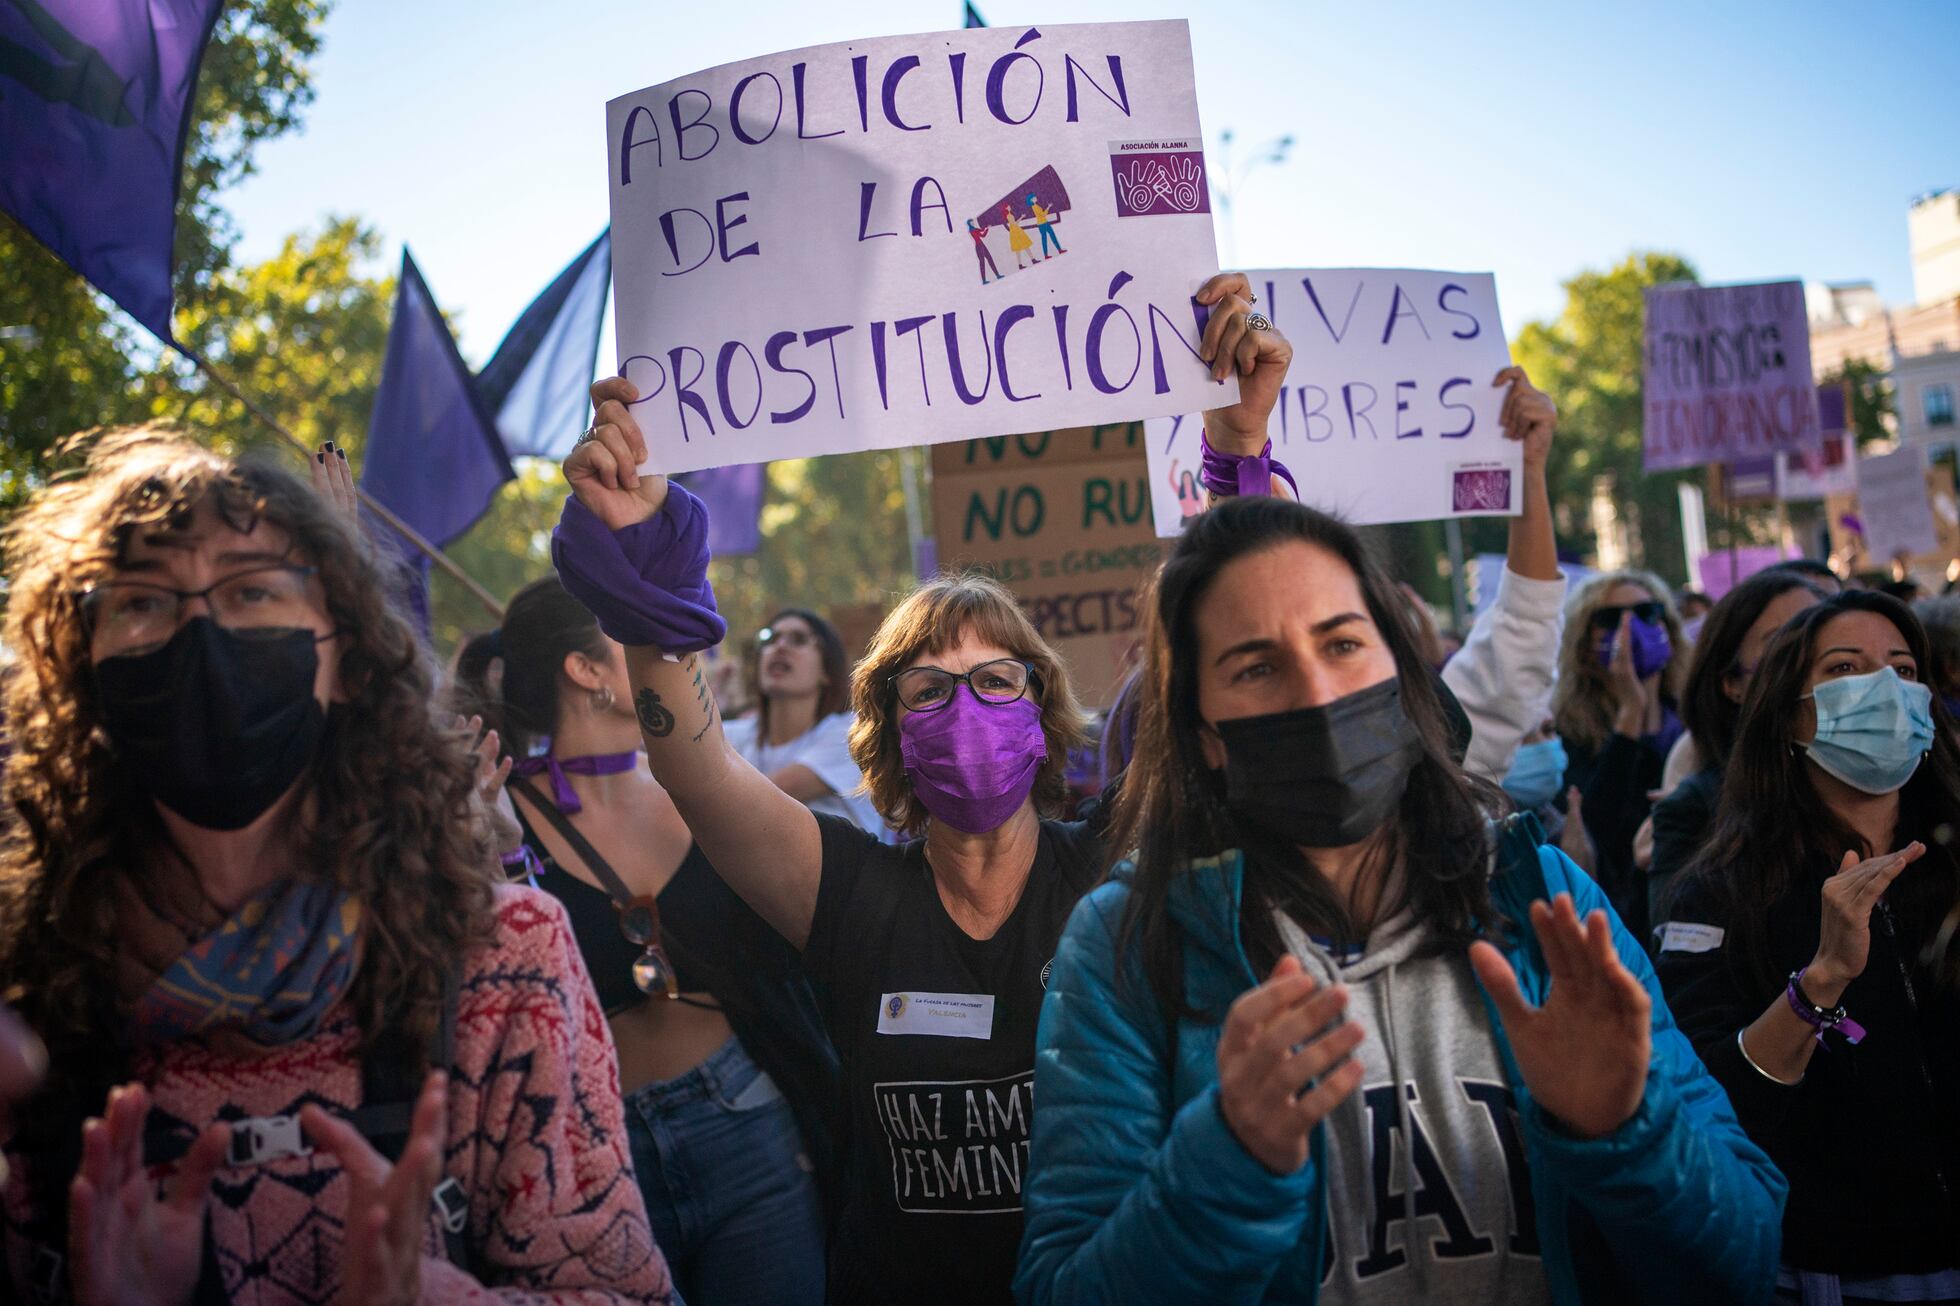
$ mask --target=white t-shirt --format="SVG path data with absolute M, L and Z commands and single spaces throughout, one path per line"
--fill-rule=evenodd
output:
M 815 812 L 842 817 L 869 831 L 881 834 L 885 825 L 868 797 L 857 792 L 863 777 L 849 753 L 847 738 L 855 716 L 847 710 L 819 720 L 810 731 L 782 746 L 770 747 L 759 741 L 759 716 L 724 722 L 724 735 L 736 751 L 766 776 L 796 764 L 805 766 L 830 788 L 833 792 L 806 804 Z

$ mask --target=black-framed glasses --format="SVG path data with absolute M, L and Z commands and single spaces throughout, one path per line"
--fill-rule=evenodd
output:
M 758 633 L 757 642 L 759 647 L 766 650 L 778 644 L 793 650 L 801 650 L 813 646 L 816 641 L 814 635 L 806 630 L 765 627 Z
M 1591 619 L 1592 627 L 1598 631 L 1616 630 L 1625 614 L 1630 613 L 1636 618 L 1651 625 L 1658 625 L 1664 620 L 1665 606 L 1655 599 L 1628 605 L 1605 606 L 1595 610 Z
M 1017 659 L 1008 658 L 987 662 L 961 674 L 930 666 L 916 667 L 897 673 L 892 680 L 899 702 L 911 712 L 939 711 L 949 704 L 958 685 L 964 683 L 977 699 L 990 705 L 1003 706 L 1019 700 L 1026 695 L 1031 683 L 1039 684 L 1031 665 Z
M 195 591 L 140 581 L 103 581 L 86 590 L 80 597 L 81 612 L 97 657 L 144 653 L 164 645 L 178 629 L 187 602 L 205 600 L 217 625 L 245 636 L 262 631 L 267 637 L 314 625 L 320 616 L 308 585 L 317 568 L 295 564 L 273 564 L 242 570 Z

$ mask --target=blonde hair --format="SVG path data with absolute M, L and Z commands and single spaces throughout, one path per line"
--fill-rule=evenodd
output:
M 984 576 L 971 573 L 941 576 L 920 586 L 887 615 L 851 680 L 855 720 L 849 736 L 850 753 L 865 777 L 865 789 L 882 816 L 901 833 L 918 835 L 928 816 L 913 794 L 901 754 L 898 701 L 892 679 L 922 654 L 940 654 L 969 636 L 1002 648 L 1034 669 L 1029 692 L 1038 699 L 1047 752 L 1032 793 L 1043 816 L 1059 812 L 1066 793 L 1065 775 L 1068 753 L 1086 742 L 1085 717 L 1069 685 L 1065 663 L 1041 637 L 1007 590 Z
M 1611 735 L 1614 714 L 1608 668 L 1596 657 L 1592 615 L 1605 605 L 1606 595 L 1618 585 L 1629 584 L 1643 589 L 1660 604 L 1671 647 L 1671 658 L 1661 673 L 1660 686 L 1666 700 L 1680 703 L 1691 647 L 1684 635 L 1670 589 L 1652 572 L 1635 569 L 1623 569 L 1594 577 L 1578 589 L 1567 603 L 1558 677 L 1551 710 L 1559 736 L 1595 750 Z

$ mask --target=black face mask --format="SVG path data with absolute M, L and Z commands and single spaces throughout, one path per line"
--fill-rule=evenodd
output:
M 236 830 L 251 824 L 291 788 L 318 754 L 328 720 L 313 691 L 318 664 L 317 637 L 306 629 L 241 635 L 200 616 L 185 623 L 165 645 L 151 652 L 106 658 L 94 668 L 107 733 L 120 764 L 143 791 L 193 825 L 212 830 Z
M 1419 734 L 1401 706 L 1399 681 L 1392 679 L 1321 706 L 1217 722 L 1215 728 L 1228 753 L 1224 769 L 1227 806 L 1239 821 L 1294 845 L 1311 848 L 1348 847 L 1370 836 L 1389 818 L 1403 796 L 1409 774 L 1422 754 Z

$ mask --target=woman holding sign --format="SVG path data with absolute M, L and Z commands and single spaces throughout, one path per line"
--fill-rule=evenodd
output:
M 1138 850 L 1077 908 L 1057 953 L 1041 1021 L 1027 1232 L 1017 1287 L 1023 1302 L 1749 1302 L 1768 1298 L 1783 1184 L 1673 1024 L 1644 955 L 1593 884 L 1523 818 L 1504 823 L 1505 799 L 1452 760 L 1446 714 L 1392 584 L 1351 527 L 1296 502 L 1249 496 L 1216 507 L 1180 537 L 1149 601 L 1137 749 L 1119 801 L 1113 847 Z
M 946 578 L 924 587 L 893 610 L 855 674 L 853 752 L 887 821 L 923 839 L 894 850 L 833 817 L 813 815 L 729 748 L 698 655 L 725 634 L 706 580 L 706 524 L 698 500 L 634 469 L 646 457 L 629 382 L 608 379 L 593 388 L 599 426 L 565 464 L 572 491 L 553 549 L 564 583 L 624 646 L 649 763 L 722 877 L 796 947 L 826 996 L 826 1022 L 845 1068 L 852 1178 L 830 1257 L 833 1301 L 1007 1302 L 1020 1238 L 1037 1018 L 1047 970 L 1070 909 L 1107 863 L 1095 830 L 1042 819 L 1061 792 L 1063 764 L 1081 726 L 1063 666 L 1004 591 L 985 581 Z M 1224 441 L 1262 439 L 1292 352 L 1282 336 L 1253 315 L 1245 278 L 1221 273 L 1197 293 L 1213 310 L 1204 346 L 1218 373 L 1239 372 L 1241 402 L 1206 416 Z

